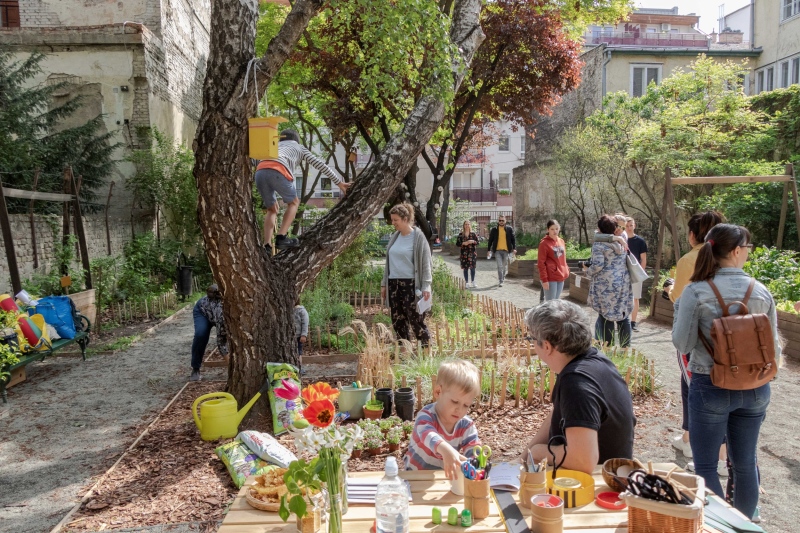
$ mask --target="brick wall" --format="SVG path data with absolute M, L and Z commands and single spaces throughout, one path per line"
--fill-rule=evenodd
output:
M 52 9 L 49 3 L 43 0 L 23 0 L 20 4 L 20 23 L 21 27 L 53 27 L 61 25 L 61 22 L 58 13 Z
M 53 257 L 54 242 L 61 242 L 62 220 L 60 216 L 35 216 L 34 223 L 36 238 L 36 246 L 40 271 L 46 271 Z M 34 273 L 31 228 L 28 215 L 10 215 L 11 226 L 18 266 L 23 281 Z M 107 256 L 107 242 L 104 215 L 91 215 L 84 217 L 84 226 L 90 259 Z M 124 244 L 132 239 L 131 220 L 109 218 L 112 255 L 120 255 Z M 0 292 L 11 291 L 10 277 L 4 243 L 0 234 Z M 137 233 L 153 228 L 146 227 L 151 222 L 145 218 L 136 228 Z

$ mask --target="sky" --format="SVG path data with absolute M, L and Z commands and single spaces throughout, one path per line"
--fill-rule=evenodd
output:
M 725 14 L 730 13 L 750 3 L 750 0 L 634 0 L 635 7 L 640 8 L 644 7 L 651 8 L 671 8 L 678 5 L 680 15 L 685 15 L 693 12 L 700 16 L 699 29 L 708 34 L 718 29 L 719 6 L 724 4 Z

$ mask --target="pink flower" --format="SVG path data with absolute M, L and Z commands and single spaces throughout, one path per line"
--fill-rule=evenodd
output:
M 282 379 L 282 387 L 275 388 L 274 391 L 275 396 L 287 400 L 293 400 L 297 399 L 300 395 L 300 391 L 299 387 L 292 382 L 286 379 Z

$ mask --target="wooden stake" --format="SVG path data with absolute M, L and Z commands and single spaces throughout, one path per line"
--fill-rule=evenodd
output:
M 321 330 L 319 326 L 316 327 L 317 341 L 317 346 L 318 350 L 321 349 Z
M 544 404 L 545 379 L 545 368 L 543 364 L 539 360 L 538 364 L 539 372 L 539 395 L 540 403 Z
M 500 394 L 500 400 L 499 407 L 503 407 L 505 403 L 507 392 L 507 390 L 509 371 L 505 370 L 503 374 L 501 389 Z
M 416 376 L 416 386 L 417 390 L 416 395 L 417 395 L 416 402 L 416 409 L 417 411 L 421 409 L 422 405 L 422 385 L 421 381 L 422 381 L 420 376 Z
M 528 388 L 527 393 L 526 403 L 528 406 L 532 405 L 534 385 L 535 385 L 535 371 L 530 371 L 529 376 Z
M 438 322 L 435 325 L 435 331 L 437 343 L 438 351 L 439 355 L 443 354 L 442 341 L 441 335 Z
M 515 392 L 515 408 L 519 408 L 520 404 L 520 400 L 521 382 L 522 377 L 520 372 L 516 372 L 515 379 L 516 379 Z
M 401 387 L 407 387 L 407 379 L 405 375 L 401 377 Z
M 490 392 L 489 407 L 491 408 L 493 405 L 495 389 L 495 367 L 493 366 L 490 377 L 491 382 L 490 383 Z
M 465 344 L 469 345 L 471 348 L 470 335 L 470 331 L 469 327 L 468 320 L 466 317 L 464 320 L 464 336 Z
M 526 358 L 526 362 L 528 367 L 530 367 L 531 363 L 532 356 L 531 353 L 531 345 L 529 342 L 527 346 Z

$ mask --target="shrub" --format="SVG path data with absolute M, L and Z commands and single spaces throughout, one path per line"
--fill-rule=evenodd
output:
M 780 250 L 776 248 L 756 248 L 751 253 L 743 268 L 745 272 L 759 280 L 768 288 L 776 302 L 788 301 L 793 302 L 800 301 L 800 253 L 788 250 Z

